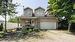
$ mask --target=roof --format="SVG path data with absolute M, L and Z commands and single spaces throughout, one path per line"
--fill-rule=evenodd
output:
M 50 17 L 51 16 L 45 17 L 41 16 L 43 17 L 26 17 L 22 16 L 21 19 L 21 20 L 26 19 L 42 19 L 44 21 L 46 19 L 52 21 L 52 20 L 56 22 L 58 22 L 58 18 L 52 16 Z
M 33 9 L 29 7 L 25 7 L 27 8 L 24 8 L 24 10 L 29 9 L 33 10 Z
M 57 19 L 57 18 L 53 16 L 49 16 L 45 17 L 42 16 L 37 18 L 46 18 Z
M 19 18 L 24 19 L 37 19 L 37 17 L 28 17 L 22 16 Z
M 36 8 L 35 10 L 39 9 L 43 9 L 45 12 L 45 9 L 41 7 Z
M 49 16 L 45 17 L 43 16 L 39 17 L 41 16 L 37 17 L 31 17 L 21 16 L 20 19 L 43 19 L 48 18 L 53 19 L 57 19 L 57 18 L 51 15 L 52 16 Z

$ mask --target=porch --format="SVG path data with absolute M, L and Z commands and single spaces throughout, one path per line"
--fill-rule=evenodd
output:
M 40 25 L 40 20 L 36 17 L 23 17 L 22 15 L 20 23 L 22 27 L 28 27 L 26 26 L 31 27 L 37 29 L 41 28 L 40 27 L 39 23 Z

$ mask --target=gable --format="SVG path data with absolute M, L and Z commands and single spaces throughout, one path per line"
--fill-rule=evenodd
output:
M 30 8 L 25 8 L 24 11 L 24 16 L 32 16 L 33 10 Z

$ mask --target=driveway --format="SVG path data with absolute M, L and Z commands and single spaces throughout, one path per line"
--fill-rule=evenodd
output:
M 12 40 L 4 40 L 0 41 L 1 42 L 75 42 L 75 35 L 73 35 L 67 32 L 68 31 L 56 30 L 48 30 L 46 31 L 41 31 L 36 33 L 32 35 L 30 33 L 29 37 L 28 35 L 25 37 L 20 39 Z

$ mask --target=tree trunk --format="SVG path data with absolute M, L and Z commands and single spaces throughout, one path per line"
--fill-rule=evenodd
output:
M 6 28 L 7 24 L 6 18 L 7 18 L 5 13 L 5 32 L 7 32 Z
M 68 33 L 70 31 L 71 23 L 69 23 L 68 28 Z
M 19 18 L 17 19 L 18 21 L 17 20 L 18 23 L 18 29 L 19 27 Z

